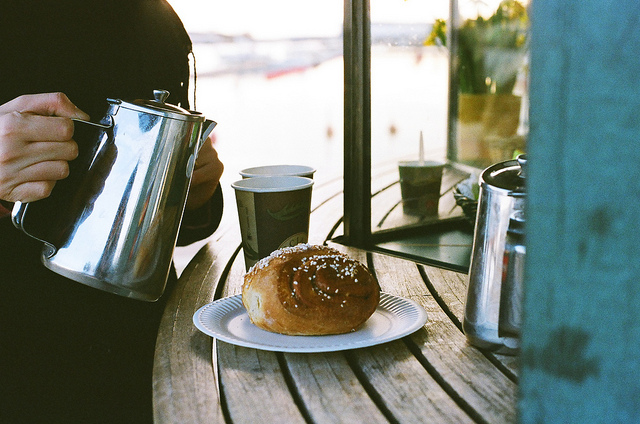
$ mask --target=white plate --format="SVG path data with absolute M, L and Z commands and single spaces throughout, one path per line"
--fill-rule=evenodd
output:
M 194 314 L 193 321 L 196 327 L 205 334 L 232 344 L 264 350 L 286 352 L 297 352 L 304 353 L 337 351 L 372 346 L 401 338 L 416 331 L 426 323 L 427 316 L 423 308 L 414 301 L 385 293 L 381 293 L 380 303 L 374 313 L 361 328 L 354 332 L 336 335 L 312 336 L 288 336 L 263 330 L 252 324 L 242 302 L 240 295 L 220 299 L 202 307 Z

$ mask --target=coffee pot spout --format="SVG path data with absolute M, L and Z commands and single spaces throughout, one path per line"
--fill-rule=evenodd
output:
M 206 119 L 204 123 L 203 128 L 204 128 L 201 136 L 199 144 L 198 149 L 202 146 L 204 142 L 211 134 L 213 130 L 216 126 L 218 124 L 214 121 Z

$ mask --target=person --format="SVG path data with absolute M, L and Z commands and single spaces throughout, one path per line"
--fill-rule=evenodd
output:
M 108 97 L 128 100 L 153 98 L 153 89 L 166 89 L 171 93 L 167 102 L 189 109 L 189 85 L 191 42 L 179 18 L 165 0 L 23 0 L 19 2 L 0 0 L 0 384 L 0 422 L 129 423 L 152 422 L 152 372 L 155 341 L 164 305 L 178 277 L 172 268 L 164 295 L 156 302 L 145 302 L 114 295 L 67 279 L 46 269 L 39 260 L 43 244 L 14 228 L 8 215 L 14 201 L 30 202 L 47 197 L 59 181 L 67 176 L 70 162 L 78 155 L 78 147 L 73 139 L 74 125 L 70 118 L 99 119 L 106 110 Z M 178 244 L 188 244 L 211 235 L 219 223 L 222 211 L 222 197 L 219 181 L 223 168 L 210 138 L 199 151 L 178 240 Z

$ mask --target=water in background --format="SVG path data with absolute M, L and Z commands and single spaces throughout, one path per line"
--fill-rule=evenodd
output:
M 229 183 L 237 179 L 239 170 L 245 167 L 281 163 L 310 164 L 318 169 L 317 178 L 327 178 L 341 175 L 343 167 L 343 75 L 342 40 L 337 38 L 316 40 L 289 40 L 235 44 L 233 51 L 228 43 L 195 43 L 194 48 L 198 76 L 196 98 L 197 109 L 218 122 L 215 132 L 217 149 L 225 165 L 224 182 Z M 372 164 L 418 155 L 419 132 L 423 130 L 426 148 L 443 156 L 446 139 L 448 61 L 445 52 L 434 47 L 398 47 L 377 45 L 372 48 Z

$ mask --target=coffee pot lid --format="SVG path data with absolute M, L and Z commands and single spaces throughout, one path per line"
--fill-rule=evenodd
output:
M 483 182 L 489 186 L 514 192 L 524 194 L 525 190 L 526 169 L 527 159 L 525 154 L 521 154 L 515 160 L 511 160 L 495 164 L 484 170 L 481 177 Z
M 138 99 L 131 102 L 125 102 L 121 100 L 115 100 L 109 99 L 110 102 L 117 104 L 123 107 L 141 112 L 145 112 L 180 120 L 191 121 L 204 121 L 205 117 L 199 112 L 187 110 L 179 106 L 170 104 L 165 102 L 170 93 L 166 90 L 154 90 L 154 99 L 150 100 L 142 99 Z

